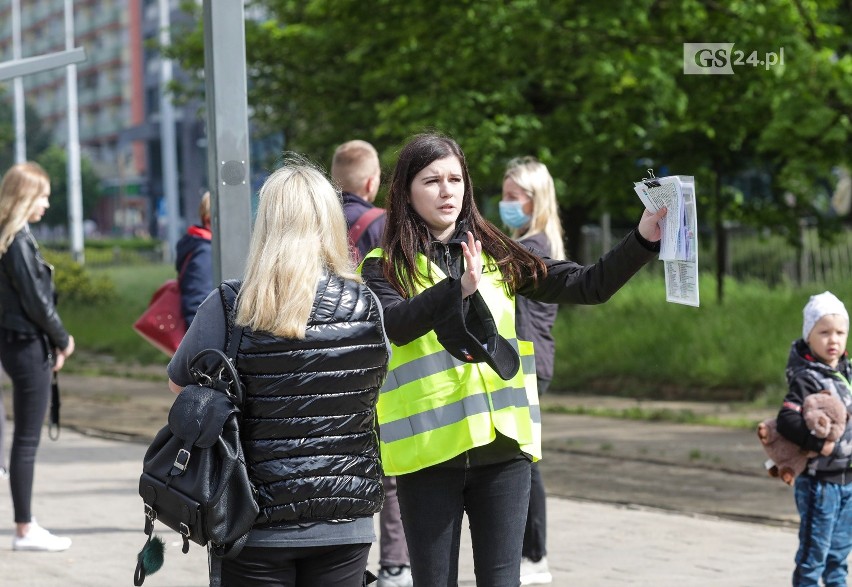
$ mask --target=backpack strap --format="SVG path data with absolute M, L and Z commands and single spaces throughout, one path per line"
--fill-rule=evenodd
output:
M 372 207 L 361 215 L 353 224 L 348 231 L 348 237 L 350 243 L 354 248 L 366 229 L 385 212 L 384 209 L 376 207 Z
M 220 284 L 219 289 L 227 327 L 226 346 L 226 354 L 229 360 L 236 370 L 236 358 L 242 336 L 245 328 L 235 324 L 236 304 L 237 297 L 241 286 L 241 281 L 237 280 L 226 280 Z M 242 400 L 242 393 L 239 398 Z M 235 382 L 238 386 L 240 382 Z

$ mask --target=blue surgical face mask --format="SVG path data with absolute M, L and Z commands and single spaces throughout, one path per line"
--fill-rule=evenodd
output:
M 523 212 L 523 203 L 516 201 L 501 201 L 499 204 L 499 211 L 502 222 L 511 229 L 516 230 L 523 228 L 530 223 L 531 217 Z

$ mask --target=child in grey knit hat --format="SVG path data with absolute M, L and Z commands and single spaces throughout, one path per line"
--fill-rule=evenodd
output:
M 846 349 L 846 339 L 848 335 L 849 317 L 844 304 L 831 292 L 826 291 L 820 294 L 811 296 L 803 311 L 803 339 L 808 345 L 819 360 L 835 368 L 840 358 Z
M 852 425 L 848 419 L 843 436 L 835 442 L 827 441 L 812 434 L 805 423 L 802 410 L 805 398 L 812 394 L 827 391 L 842 401 L 848 413 L 852 413 L 852 369 L 846 352 L 849 324 L 849 317 L 844 304 L 829 291 L 811 296 L 803 311 L 802 338 L 792 342 L 786 369 L 788 391 L 777 417 L 777 430 L 784 437 L 815 456 L 809 459 L 805 471 L 794 480 L 795 501 L 800 516 L 799 545 L 795 558 L 796 565 L 792 582 L 793 586 L 847 585 L 847 568 L 846 560 L 852 549 Z

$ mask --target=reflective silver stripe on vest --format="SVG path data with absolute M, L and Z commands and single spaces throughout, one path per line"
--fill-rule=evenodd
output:
M 520 355 L 521 363 L 521 369 L 524 374 L 533 374 L 536 372 L 535 363 L 535 359 L 534 355 Z M 513 346 L 518 350 L 516 342 L 512 341 L 514 343 Z
M 524 374 L 535 374 L 535 359 L 534 355 L 521 355 L 521 369 Z M 537 424 L 541 423 L 541 414 L 540 405 L 536 403 L 535 405 L 530 405 L 529 408 L 532 422 Z
M 383 393 L 393 391 L 411 382 L 434 375 L 455 367 L 468 364 L 455 358 L 444 349 L 413 360 L 391 370 L 388 374 L 385 383 L 379 392 Z M 521 357 L 523 373 L 535 373 L 534 356 L 529 354 Z M 508 340 L 515 350 L 519 351 L 517 339 L 513 338 Z
M 423 412 L 398 420 L 386 423 L 380 425 L 380 437 L 383 442 L 388 443 L 408 438 L 421 433 L 436 430 L 446 426 L 460 422 L 470 416 L 489 412 L 487 393 L 481 393 L 476 395 L 467 397 L 451 404 Z M 541 423 L 541 416 L 538 406 L 529 406 L 525 388 L 506 387 L 491 393 L 494 409 L 499 410 L 512 407 L 522 408 L 527 406 L 530 410 L 531 418 L 534 423 Z
M 465 364 L 465 363 L 455 358 L 443 349 L 435 353 L 421 357 L 397 367 L 390 371 L 380 392 L 383 393 L 395 390 L 409 383 L 447 370 Z

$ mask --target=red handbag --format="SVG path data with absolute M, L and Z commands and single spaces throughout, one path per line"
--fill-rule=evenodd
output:
M 181 309 L 181 297 L 178 279 L 169 279 L 155 291 L 147 308 L 133 325 L 133 329 L 151 344 L 169 356 L 173 356 L 186 332 L 187 328 Z M 181 276 L 191 258 L 191 254 L 185 261 L 181 270 Z
M 181 296 L 177 279 L 169 279 L 156 290 L 152 297 L 148 307 L 133 325 L 134 330 L 150 343 L 168 355 L 173 356 L 186 332 L 186 324 L 181 311 Z

